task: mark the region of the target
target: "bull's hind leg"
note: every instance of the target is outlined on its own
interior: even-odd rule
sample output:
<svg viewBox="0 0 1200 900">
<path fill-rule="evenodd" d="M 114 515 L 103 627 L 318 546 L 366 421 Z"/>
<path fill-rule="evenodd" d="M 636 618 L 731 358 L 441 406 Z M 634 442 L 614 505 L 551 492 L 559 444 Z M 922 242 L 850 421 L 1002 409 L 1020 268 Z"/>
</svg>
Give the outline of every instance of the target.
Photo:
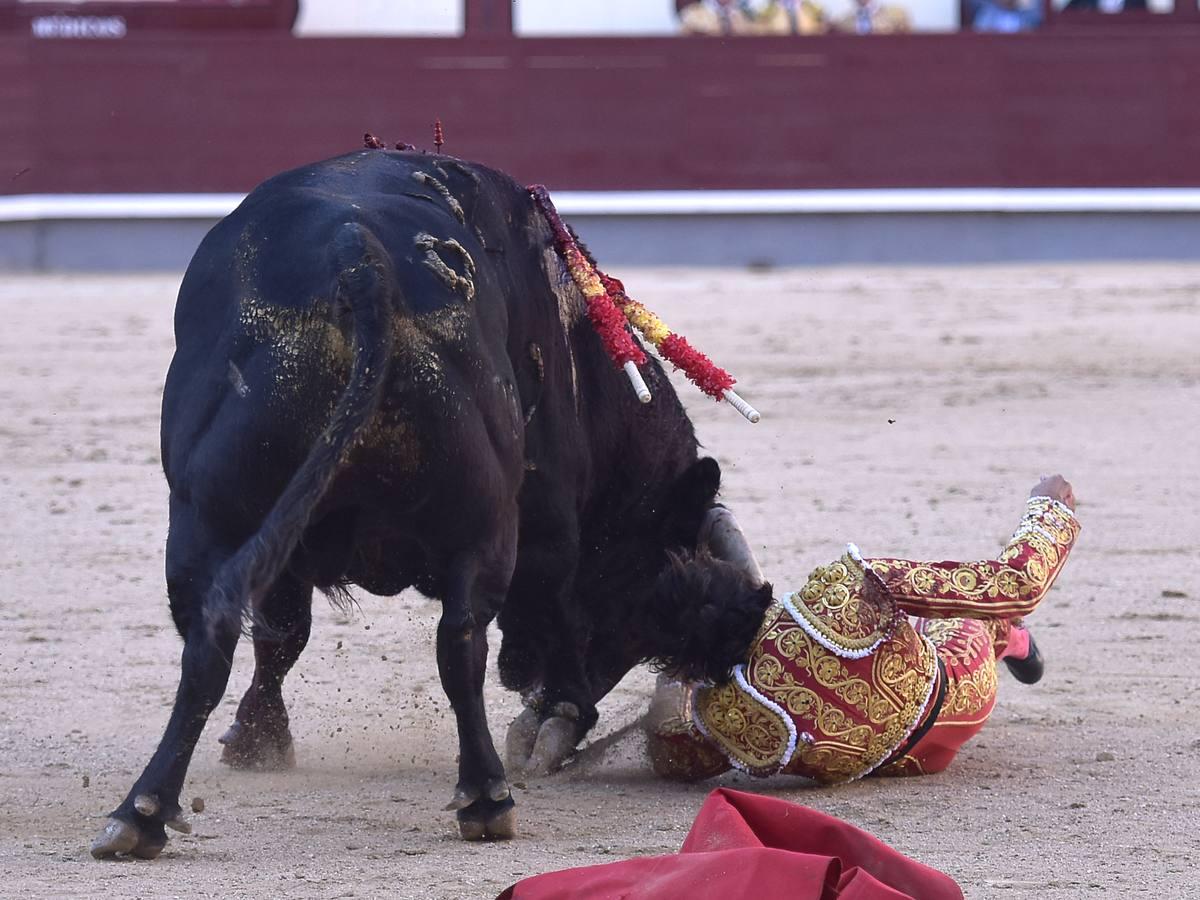
<svg viewBox="0 0 1200 900">
<path fill-rule="evenodd" d="M 205 538 L 193 514 L 172 501 L 170 533 L 167 550 L 167 581 L 172 614 L 184 642 L 181 664 L 181 675 L 173 709 L 162 739 L 147 767 L 91 845 L 92 855 L 101 859 L 125 854 L 150 860 L 160 854 L 166 842 L 165 826 L 182 831 L 191 831 L 181 814 L 179 796 L 196 743 L 211 713 L 224 694 L 239 633 L 236 623 L 217 626 L 211 633 L 202 611 L 202 601 L 217 569 L 228 556 Z"/>
<path fill-rule="evenodd" d="M 296 764 L 288 714 L 281 694 L 282 682 L 307 644 L 311 629 L 312 586 L 285 574 L 271 590 L 259 609 L 267 628 L 254 626 L 255 671 L 252 682 L 240 703 L 234 722 L 219 740 L 224 746 L 220 761 L 234 768 L 268 770 L 291 768 Z"/>
<path fill-rule="evenodd" d="M 487 723 L 483 695 L 488 649 L 487 628 L 503 601 L 512 573 L 516 542 L 515 533 L 502 535 L 485 553 L 473 552 L 459 554 L 452 563 L 437 634 L 437 658 L 442 685 L 456 716 L 459 739 L 459 778 L 453 798 L 447 808 L 456 810 L 462 837 L 468 840 L 511 838 L 515 832 L 515 808 L 502 764 L 494 746 Z"/>
</svg>

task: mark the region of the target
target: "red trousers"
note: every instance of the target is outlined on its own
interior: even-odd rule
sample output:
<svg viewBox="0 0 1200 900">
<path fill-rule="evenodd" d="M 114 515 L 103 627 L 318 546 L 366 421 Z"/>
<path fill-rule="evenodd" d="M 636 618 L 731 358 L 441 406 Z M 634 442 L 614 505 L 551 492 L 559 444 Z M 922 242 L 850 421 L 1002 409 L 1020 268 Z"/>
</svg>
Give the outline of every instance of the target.
<svg viewBox="0 0 1200 900">
<path fill-rule="evenodd" d="M 946 768 L 963 744 L 980 731 L 994 708 L 997 689 L 996 663 L 1008 655 L 1024 656 L 1028 651 L 1028 634 L 1023 628 L 1009 620 L 981 620 L 956 618 L 930 619 L 921 618 L 914 623 L 915 629 L 931 640 L 944 667 L 947 681 L 945 698 L 934 725 L 904 756 L 876 771 L 876 775 L 899 776 L 937 773 Z"/>
</svg>

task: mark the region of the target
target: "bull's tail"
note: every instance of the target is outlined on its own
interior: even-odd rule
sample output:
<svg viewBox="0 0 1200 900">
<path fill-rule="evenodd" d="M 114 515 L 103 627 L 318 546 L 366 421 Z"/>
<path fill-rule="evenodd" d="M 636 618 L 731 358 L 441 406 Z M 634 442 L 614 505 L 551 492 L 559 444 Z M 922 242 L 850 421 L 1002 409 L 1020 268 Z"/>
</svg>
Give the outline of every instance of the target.
<svg viewBox="0 0 1200 900">
<path fill-rule="evenodd" d="M 340 225 L 333 242 L 337 271 L 337 290 L 353 311 L 355 358 L 349 381 L 329 423 L 256 532 L 217 572 L 204 600 L 204 617 L 211 636 L 219 629 L 257 623 L 269 627 L 269 623 L 259 622 L 257 606 L 287 565 L 316 509 L 360 432 L 377 409 L 383 393 L 391 350 L 390 302 L 395 283 L 382 246 L 368 229 L 354 222 Z"/>
</svg>

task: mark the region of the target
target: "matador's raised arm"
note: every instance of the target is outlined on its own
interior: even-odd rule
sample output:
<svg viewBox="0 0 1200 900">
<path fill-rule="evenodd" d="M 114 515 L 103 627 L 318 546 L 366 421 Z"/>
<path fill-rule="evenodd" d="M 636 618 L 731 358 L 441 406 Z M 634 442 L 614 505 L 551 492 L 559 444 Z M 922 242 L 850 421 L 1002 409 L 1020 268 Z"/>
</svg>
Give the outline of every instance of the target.
<svg viewBox="0 0 1200 900">
<path fill-rule="evenodd" d="M 1029 498 L 1026 512 L 1013 536 L 997 560 L 924 562 L 887 558 L 869 558 L 864 562 L 881 577 L 889 592 L 906 613 L 926 617 L 1015 618 L 1030 614 L 1055 580 L 1081 529 L 1073 512 L 1062 503 L 1044 495 Z"/>
</svg>

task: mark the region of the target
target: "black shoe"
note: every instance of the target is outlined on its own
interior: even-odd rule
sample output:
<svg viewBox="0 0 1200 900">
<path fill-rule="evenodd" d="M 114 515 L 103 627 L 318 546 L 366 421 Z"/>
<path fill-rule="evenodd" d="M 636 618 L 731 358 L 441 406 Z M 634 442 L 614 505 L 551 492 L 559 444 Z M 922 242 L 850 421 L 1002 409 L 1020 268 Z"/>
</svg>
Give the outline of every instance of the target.
<svg viewBox="0 0 1200 900">
<path fill-rule="evenodd" d="M 1021 659 L 1006 656 L 1003 660 L 1014 677 L 1019 681 L 1026 684 L 1034 684 L 1041 680 L 1045 670 L 1044 658 L 1040 652 L 1031 633 L 1029 639 L 1029 648 L 1027 656 Z"/>
</svg>

